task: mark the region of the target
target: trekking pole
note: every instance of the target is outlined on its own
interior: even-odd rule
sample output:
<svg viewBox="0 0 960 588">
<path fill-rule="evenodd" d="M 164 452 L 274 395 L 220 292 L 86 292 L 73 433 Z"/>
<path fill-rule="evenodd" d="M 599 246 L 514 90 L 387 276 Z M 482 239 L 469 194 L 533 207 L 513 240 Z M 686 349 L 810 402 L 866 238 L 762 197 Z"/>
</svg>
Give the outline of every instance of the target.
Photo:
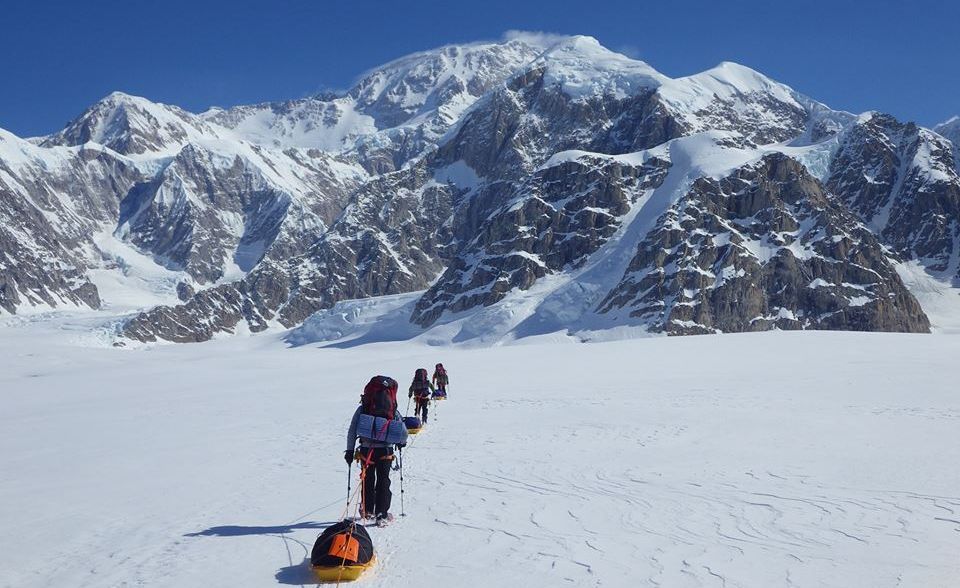
<svg viewBox="0 0 960 588">
<path fill-rule="evenodd" d="M 401 517 L 405 517 L 404 500 L 403 473 L 402 447 L 398 449 L 399 453 L 399 462 L 400 482 L 401 504 Z"/>
<path fill-rule="evenodd" d="M 352 460 L 348 465 L 348 473 L 347 496 L 347 501 L 346 506 L 347 514 L 349 514 L 349 509 L 351 498 L 351 493 L 352 471 Z"/>
<path fill-rule="evenodd" d="M 405 417 L 409 415 L 409 408 L 412 397 L 410 396 L 408 396 L 408 403 L 406 406 L 405 412 L 404 415 Z"/>
</svg>

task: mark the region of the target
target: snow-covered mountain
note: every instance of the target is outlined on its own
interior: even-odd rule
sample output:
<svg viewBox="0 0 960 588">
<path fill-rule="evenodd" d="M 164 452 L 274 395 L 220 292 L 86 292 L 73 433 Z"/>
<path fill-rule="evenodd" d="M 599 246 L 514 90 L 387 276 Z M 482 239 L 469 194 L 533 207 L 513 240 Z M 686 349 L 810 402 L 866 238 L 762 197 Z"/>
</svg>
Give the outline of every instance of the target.
<svg viewBox="0 0 960 588">
<path fill-rule="evenodd" d="M 496 339 L 562 331 L 584 338 L 621 328 L 672 334 L 806 328 L 928 332 L 932 321 L 901 276 L 907 264 L 919 264 L 936 288 L 960 287 L 960 177 L 955 149 L 956 119 L 932 131 L 877 113 L 855 115 L 831 109 L 747 67 L 727 62 L 700 74 L 672 79 L 645 63 L 605 49 L 594 38 L 516 35 L 501 42 L 451 46 L 407 56 L 367 73 L 347 92 L 284 102 L 216 109 L 199 114 L 117 93 L 97 103 L 57 134 L 29 141 L 0 133 L 0 216 L 0 306 L 7 312 L 66 304 L 100 306 L 105 270 L 124 272 L 127 286 L 136 278 L 116 251 L 133 251 L 152 260 L 183 302 L 146 309 L 123 325 L 122 336 L 138 340 L 200 341 L 222 332 L 294 326 L 342 301 L 409 293 L 410 303 L 386 306 L 403 317 L 403 334 L 447 340 Z"/>
<path fill-rule="evenodd" d="M 960 167 L 960 116 L 954 116 L 949 119 L 935 126 L 933 130 L 946 138 L 952 143 L 958 167 Z"/>
</svg>

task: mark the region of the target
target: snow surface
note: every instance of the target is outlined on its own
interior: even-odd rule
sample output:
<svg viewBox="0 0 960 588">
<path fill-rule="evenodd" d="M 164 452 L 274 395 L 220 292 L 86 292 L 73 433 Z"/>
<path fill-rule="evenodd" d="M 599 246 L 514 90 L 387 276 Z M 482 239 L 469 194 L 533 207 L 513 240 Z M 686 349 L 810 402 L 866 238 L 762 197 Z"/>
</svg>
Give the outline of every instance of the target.
<svg viewBox="0 0 960 588">
<path fill-rule="evenodd" d="M 150 256 L 143 253 L 135 247 L 105 231 L 94 235 L 93 240 L 101 255 L 104 259 L 102 267 L 89 270 L 88 277 L 96 285 L 105 310 L 111 312 L 140 310 L 162 304 L 175 304 L 179 302 L 176 292 L 178 282 L 192 283 L 192 279 L 186 272 L 169 270 L 159 264 Z"/>
<path fill-rule="evenodd" d="M 930 321 L 932 333 L 960 334 L 960 284 L 954 279 L 933 276 L 918 260 L 898 263 L 895 267 L 901 279 L 920 304 Z M 956 276 L 956 267 L 953 273 L 948 276 Z"/>
<path fill-rule="evenodd" d="M 404 516 L 392 528 L 371 530 L 380 562 L 359 585 L 366 586 L 686 586 L 807 586 L 934 587 L 955 585 L 960 569 L 956 550 L 960 527 L 960 403 L 951 366 L 960 351 L 960 338 L 952 336 L 803 332 L 646 339 L 596 344 L 530 344 L 471 349 L 392 343 L 337 349 L 287 345 L 274 334 L 136 351 L 89 347 L 90 314 L 51 318 L 13 317 L 0 324 L 4 410 L 0 412 L 0 586 L 258 586 L 314 584 L 304 561 L 317 534 L 343 512 L 347 477 L 340 448 L 362 385 L 373 373 L 393 374 L 404 384 L 415 368 L 443 361 L 452 375 L 450 398 L 405 452 Z"/>
</svg>

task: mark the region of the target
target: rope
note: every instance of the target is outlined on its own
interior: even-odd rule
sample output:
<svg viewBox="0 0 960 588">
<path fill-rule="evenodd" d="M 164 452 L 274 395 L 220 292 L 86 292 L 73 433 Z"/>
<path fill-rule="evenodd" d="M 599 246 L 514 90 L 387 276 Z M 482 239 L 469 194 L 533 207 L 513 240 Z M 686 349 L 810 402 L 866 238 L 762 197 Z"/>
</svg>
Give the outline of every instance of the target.
<svg viewBox="0 0 960 588">
<path fill-rule="evenodd" d="M 361 472 L 361 484 L 354 490 L 352 494 L 348 499 L 347 504 L 341 514 L 340 519 L 342 520 L 346 518 L 349 513 L 350 505 L 357 496 L 361 493 L 362 487 L 363 475 Z M 358 509 L 359 507 L 359 501 L 358 503 Z"/>
<path fill-rule="evenodd" d="M 373 452 L 371 448 L 366 460 L 361 466 L 359 476 L 360 477 L 358 486 L 351 496 L 350 491 L 350 484 L 352 476 L 352 461 L 348 466 L 348 496 L 347 503 L 340 518 L 344 520 L 349 512 L 351 504 L 359 493 L 360 498 L 357 502 L 357 509 L 359 514 L 361 502 L 365 502 L 364 488 L 365 488 L 366 467 L 370 462 Z M 344 553 L 339 568 L 337 582 L 338 588 L 342 580 L 342 575 L 346 566 L 346 548 L 344 548 Z M 347 545 L 352 537 L 356 522 L 351 522 L 347 536 Z"/>
</svg>

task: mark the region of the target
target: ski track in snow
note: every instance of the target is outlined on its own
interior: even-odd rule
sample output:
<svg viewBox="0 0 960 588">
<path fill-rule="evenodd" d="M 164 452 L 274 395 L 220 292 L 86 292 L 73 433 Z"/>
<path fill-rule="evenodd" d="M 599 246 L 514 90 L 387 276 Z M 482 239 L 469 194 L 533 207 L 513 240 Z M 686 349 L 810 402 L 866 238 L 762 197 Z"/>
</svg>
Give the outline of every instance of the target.
<svg viewBox="0 0 960 588">
<path fill-rule="evenodd" d="M 451 372 L 450 400 L 435 406 L 429 424 L 404 452 L 404 516 L 388 529 L 371 529 L 379 561 L 359 586 L 743 586 L 951 586 L 960 572 L 955 550 L 960 541 L 960 407 L 949 365 L 960 349 L 960 337 L 810 332 L 664 338 L 593 344 L 532 344 L 483 349 L 432 348 L 415 344 L 378 344 L 351 349 L 287 348 L 273 335 L 136 351 L 86 348 L 63 343 L 64 328 L 47 319 L 8 324 L 0 333 L 7 368 L 0 375 L 6 409 L 0 414 L 0 586 L 245 586 L 314 585 L 306 561 L 317 533 L 343 513 L 347 480 L 341 458 L 346 425 L 363 383 L 373 372 L 395 375 L 404 386 L 415 368 L 443 361 Z M 400 514 L 399 475 L 393 473 L 394 513 Z"/>
</svg>

